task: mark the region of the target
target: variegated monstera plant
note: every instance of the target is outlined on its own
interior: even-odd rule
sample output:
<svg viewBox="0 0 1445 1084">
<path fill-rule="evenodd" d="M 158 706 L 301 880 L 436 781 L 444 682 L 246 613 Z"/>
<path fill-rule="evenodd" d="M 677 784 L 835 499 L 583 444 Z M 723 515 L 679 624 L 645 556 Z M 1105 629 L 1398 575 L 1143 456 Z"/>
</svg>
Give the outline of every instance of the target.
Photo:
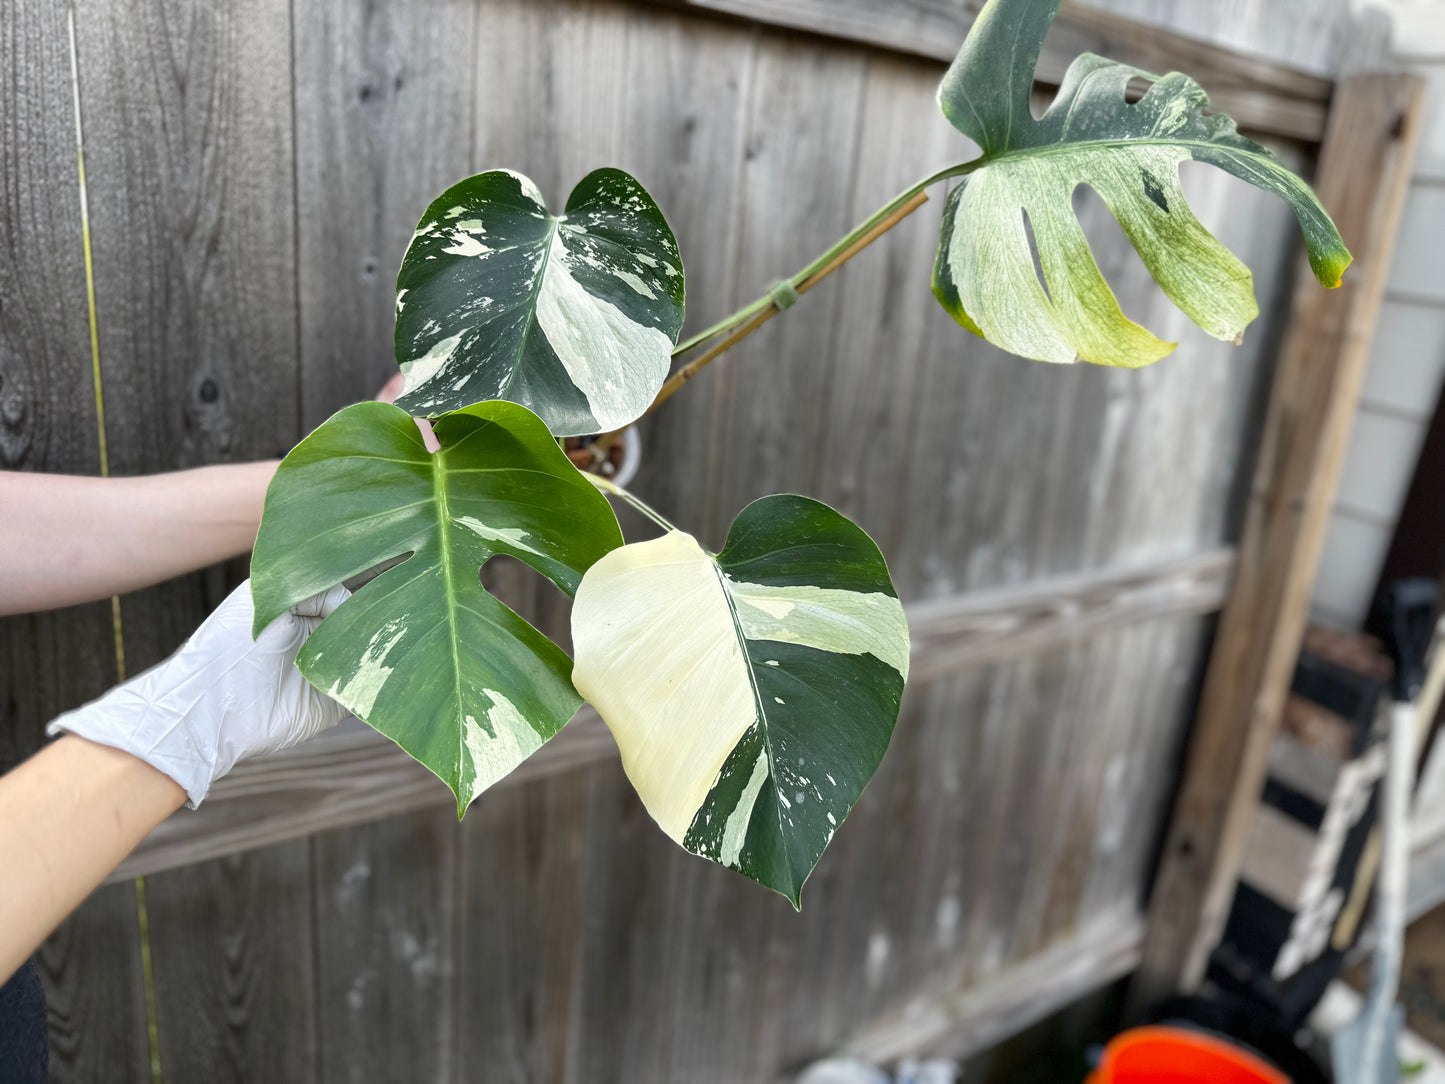
<svg viewBox="0 0 1445 1084">
<path fill-rule="evenodd" d="M 406 387 L 396 405 L 361 403 L 333 416 L 286 457 L 269 490 L 252 569 L 257 630 L 308 596 L 390 563 L 318 627 L 297 662 L 305 676 L 442 778 L 455 793 L 459 812 L 557 733 L 587 698 L 613 730 L 628 776 L 661 829 L 681 844 L 799 902 L 802 885 L 884 756 L 910 664 L 908 628 L 882 555 L 866 534 L 836 511 L 803 496 L 771 495 L 746 507 L 717 555 L 609 482 L 574 468 L 557 438 L 617 430 L 644 414 L 698 367 L 899 215 L 929 186 L 952 178 L 933 283 L 938 299 L 962 326 L 1012 352 L 1043 361 L 1145 366 L 1173 348 L 1122 315 L 1071 209 L 1074 190 L 1085 184 L 1102 196 L 1163 291 L 1208 334 L 1235 340 L 1256 314 L 1250 274 L 1192 215 L 1179 185 L 1178 166 L 1188 158 L 1210 163 L 1289 200 L 1302 227 L 1314 272 L 1334 286 L 1351 258 L 1311 190 L 1221 115 L 1204 115 L 1205 93 L 1185 75 L 1158 77 L 1087 54 L 1072 64 L 1051 108 L 1037 120 L 1028 107 L 1038 52 L 1060 0 L 989 0 L 939 90 L 942 111 L 983 153 L 904 192 L 812 264 L 751 305 L 678 346 L 684 311 L 683 263 L 664 215 L 636 179 L 610 168 L 586 176 L 557 215 L 527 178 L 501 169 L 468 178 L 443 193 L 424 214 L 398 274 L 395 344 Z M 483 589 L 478 569 L 496 553 L 522 560 L 573 598 L 574 659 Z M 633 502 L 664 529 L 659 537 L 626 545 L 605 493 Z M 429 418 L 439 449 L 430 451 L 414 418 Z M 1131 105 L 1125 87 L 1140 76 L 1151 86 Z M 668 380 L 674 359 L 695 359 Z"/>
</svg>

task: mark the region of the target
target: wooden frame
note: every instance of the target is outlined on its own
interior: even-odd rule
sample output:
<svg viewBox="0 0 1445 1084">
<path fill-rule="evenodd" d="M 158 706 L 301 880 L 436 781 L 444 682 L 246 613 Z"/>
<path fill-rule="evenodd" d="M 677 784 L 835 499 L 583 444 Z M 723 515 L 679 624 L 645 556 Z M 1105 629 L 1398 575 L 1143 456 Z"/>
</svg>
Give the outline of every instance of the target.
<svg viewBox="0 0 1445 1084">
<path fill-rule="evenodd" d="M 1306 268 L 1300 271 L 1289 331 L 1275 378 L 1240 548 L 1237 575 L 1213 650 L 1185 769 L 1149 911 L 1149 938 L 1131 997 L 1136 1007 L 1199 984 L 1227 917 L 1254 809 L 1263 786 L 1269 753 L 1306 623 L 1309 598 L 1383 294 L 1410 174 L 1423 100 L 1423 82 L 1410 75 L 1364 75 L 1344 79 L 1336 91 L 1315 184 L 1357 260 L 1337 295 L 1318 290 Z"/>
</svg>

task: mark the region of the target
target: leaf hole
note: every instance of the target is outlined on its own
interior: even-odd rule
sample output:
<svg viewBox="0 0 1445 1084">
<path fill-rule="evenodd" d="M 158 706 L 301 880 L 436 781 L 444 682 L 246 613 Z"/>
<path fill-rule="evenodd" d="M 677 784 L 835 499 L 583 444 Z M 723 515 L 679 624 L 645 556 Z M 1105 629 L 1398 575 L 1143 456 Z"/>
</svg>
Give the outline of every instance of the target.
<svg viewBox="0 0 1445 1084">
<path fill-rule="evenodd" d="M 484 562 L 478 571 L 479 582 L 488 593 L 514 611 L 524 614 L 535 614 L 539 598 L 539 586 L 544 581 L 541 576 L 519 559 L 503 553 L 495 553 Z"/>
<path fill-rule="evenodd" d="M 1125 97 L 1128 102 L 1138 102 L 1154 84 L 1154 80 L 1137 74 L 1129 80 L 1125 88 Z"/>
<path fill-rule="evenodd" d="M 1150 327 L 1150 315 L 1163 311 L 1173 311 L 1173 307 L 1140 259 L 1127 235 L 1102 197 L 1088 185 L 1079 185 L 1074 191 L 1074 214 L 1094 256 L 1094 261 L 1124 315 L 1138 324 Z M 1149 328 L 1157 334 L 1159 328 Z"/>
<path fill-rule="evenodd" d="M 1164 297 L 1137 256 L 1129 239 L 1098 192 L 1086 184 L 1081 184 L 1073 191 L 1072 206 L 1099 270 L 1126 316 L 1137 322 L 1147 324 L 1146 317 L 1158 298 Z"/>
<path fill-rule="evenodd" d="M 410 551 L 384 561 L 344 581 L 344 586 L 350 591 L 354 593 L 373 580 L 413 556 L 414 551 Z"/>
<path fill-rule="evenodd" d="M 1046 297 L 1052 304 L 1052 299 L 1042 267 L 1037 240 L 1030 218 L 1026 209 L 1023 213 L 1024 228 L 1036 277 Z"/>
<path fill-rule="evenodd" d="M 1031 115 L 1036 121 L 1042 119 L 1052 105 L 1055 97 L 1055 91 L 1035 87 L 1030 94 L 1029 106 Z"/>
</svg>

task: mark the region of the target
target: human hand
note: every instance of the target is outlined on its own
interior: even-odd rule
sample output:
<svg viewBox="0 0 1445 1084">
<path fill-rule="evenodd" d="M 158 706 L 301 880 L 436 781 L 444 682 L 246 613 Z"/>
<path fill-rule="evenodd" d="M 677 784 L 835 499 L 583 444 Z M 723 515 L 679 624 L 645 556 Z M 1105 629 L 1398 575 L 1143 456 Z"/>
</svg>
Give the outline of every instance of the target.
<svg viewBox="0 0 1445 1084">
<path fill-rule="evenodd" d="M 374 397 L 374 401 L 386 403 L 394 403 L 396 399 L 402 392 L 404 387 L 405 377 L 403 373 L 398 372 L 386 382 Z"/>
<path fill-rule="evenodd" d="M 174 779 L 186 790 L 192 809 L 201 803 L 212 782 L 228 772 L 239 760 L 295 745 L 337 724 L 349 713 L 311 686 L 294 666 L 297 653 L 308 636 L 350 593 L 342 586 L 316 596 L 275 620 L 252 641 L 253 612 L 249 580 L 233 591 L 175 654 L 149 671 L 111 690 L 98 700 L 56 718 L 46 729 L 51 736 L 64 731 L 129 752 Z"/>
<path fill-rule="evenodd" d="M 379 391 L 375 397 L 375 401 L 393 404 L 404 388 L 405 376 L 399 372 L 389 380 Z M 437 451 L 440 446 L 428 418 L 413 418 L 427 451 L 433 453 Z"/>
</svg>

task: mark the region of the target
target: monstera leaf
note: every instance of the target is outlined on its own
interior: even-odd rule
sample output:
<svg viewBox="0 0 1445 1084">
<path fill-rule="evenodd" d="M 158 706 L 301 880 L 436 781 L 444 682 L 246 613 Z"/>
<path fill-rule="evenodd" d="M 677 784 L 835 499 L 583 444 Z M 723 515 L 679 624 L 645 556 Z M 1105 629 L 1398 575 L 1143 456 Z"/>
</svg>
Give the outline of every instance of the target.
<svg viewBox="0 0 1445 1084">
<path fill-rule="evenodd" d="M 771 496 L 750 504 L 734 522 L 724 551 L 713 557 L 680 530 L 611 552 L 588 571 L 577 593 L 573 614 L 576 686 L 597 708 L 617 740 L 625 770 L 652 816 L 667 834 L 687 849 L 753 878 L 799 905 L 802 885 L 881 760 L 896 720 L 910 656 L 907 625 L 882 556 L 863 530 L 823 504 L 798 496 Z"/>
<path fill-rule="evenodd" d="M 562 216 L 549 215 L 535 184 L 518 174 L 500 169 L 470 177 L 447 190 L 427 208 L 404 258 L 397 280 L 396 355 L 406 379 L 397 405 L 415 415 L 433 416 L 484 400 L 505 399 L 530 407 L 558 436 L 593 433 L 623 427 L 646 411 L 664 380 L 684 315 L 683 269 L 675 239 L 660 209 L 637 181 L 618 169 L 600 169 L 586 176 L 573 191 Z"/>
<path fill-rule="evenodd" d="M 1209 163 L 1289 201 L 1302 227 L 1314 273 L 1325 286 L 1336 286 L 1351 257 L 1313 192 L 1259 145 L 1239 135 L 1232 120 L 1222 115 L 1204 116 L 1207 97 L 1194 80 L 1177 73 L 1159 77 L 1085 53 L 1072 64 L 1049 111 L 1038 121 L 1030 113 L 1029 98 L 1040 47 L 1061 0 L 988 0 L 941 86 L 938 99 L 946 117 L 984 152 L 948 198 L 934 281 L 935 294 L 959 323 L 1013 353 L 1052 362 L 1086 361 L 1133 367 L 1155 362 L 1174 348 L 1125 318 L 1097 266 L 1071 206 L 1075 188 L 1085 184 L 1100 194 L 1163 291 L 1208 334 L 1236 341 L 1257 312 L 1249 271 L 1198 222 L 1184 200 L 1177 169 L 1187 158 Z M 1126 86 L 1136 76 L 1153 82 L 1140 101 L 1127 103 Z M 1034 234 L 1047 294 L 1034 268 L 1024 216 Z"/>
<path fill-rule="evenodd" d="M 582 703 L 569 681 L 570 662 L 564 652 L 482 588 L 478 571 L 493 554 L 509 554 L 539 571 L 570 595 L 592 563 L 623 542 L 615 517 L 605 498 L 573 467 L 539 418 L 515 403 L 487 402 L 445 416 L 434 425 L 441 450 L 429 454 L 411 417 L 395 406 L 367 402 L 342 410 L 300 443 L 283 461 L 268 491 L 251 569 L 256 631 L 297 602 L 393 558 L 410 556 L 362 587 L 319 626 L 303 647 L 296 664 L 308 680 L 391 739 L 445 781 L 457 796 L 459 815 L 473 799 L 556 733 Z"/>
</svg>

